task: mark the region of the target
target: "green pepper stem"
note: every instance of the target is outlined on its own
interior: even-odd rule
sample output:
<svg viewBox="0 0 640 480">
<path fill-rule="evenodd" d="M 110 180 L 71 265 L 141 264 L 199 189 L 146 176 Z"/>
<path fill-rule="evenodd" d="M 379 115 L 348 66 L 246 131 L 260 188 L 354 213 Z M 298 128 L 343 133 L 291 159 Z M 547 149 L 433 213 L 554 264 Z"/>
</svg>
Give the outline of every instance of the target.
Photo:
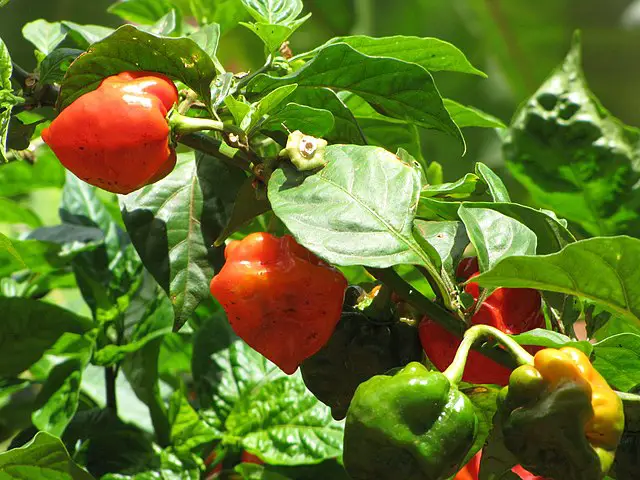
<svg viewBox="0 0 640 480">
<path fill-rule="evenodd" d="M 457 384 L 461 381 L 469 352 L 472 347 L 478 342 L 486 338 L 494 338 L 509 352 L 519 365 L 533 364 L 533 356 L 529 353 L 514 340 L 510 336 L 495 328 L 487 325 L 475 325 L 467 330 L 451 364 L 443 373 L 449 379 L 452 384 Z"/>
<path fill-rule="evenodd" d="M 212 130 L 237 135 L 240 140 L 246 140 L 246 133 L 241 128 L 231 124 L 226 124 L 220 121 L 207 118 L 200 118 L 183 115 L 174 109 L 168 116 L 168 123 L 174 133 L 179 136 L 185 135 L 207 130 Z"/>
</svg>

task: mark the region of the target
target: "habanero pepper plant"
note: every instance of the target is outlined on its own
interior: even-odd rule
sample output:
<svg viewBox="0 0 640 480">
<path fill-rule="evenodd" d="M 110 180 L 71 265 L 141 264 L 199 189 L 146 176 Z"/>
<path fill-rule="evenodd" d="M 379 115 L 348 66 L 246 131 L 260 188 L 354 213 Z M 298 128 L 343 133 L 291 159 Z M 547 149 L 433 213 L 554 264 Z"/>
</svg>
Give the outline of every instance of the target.
<svg viewBox="0 0 640 480">
<path fill-rule="evenodd" d="M 565 59 L 518 109 L 512 103 L 510 125 L 479 109 L 442 96 L 459 82 L 482 83 L 504 93 L 453 44 L 427 36 L 344 35 L 351 2 L 284 0 L 120 0 L 108 8 L 127 23 L 117 28 L 33 19 L 22 32 L 35 47 L 35 59 L 0 47 L 0 479 L 96 479 L 445 480 L 533 479 L 588 480 L 639 478 L 640 384 L 640 131 L 619 121 L 591 94 L 582 71 L 579 33 Z M 17 11 L 20 1 L 0 1 L 0 14 Z"/>
</svg>

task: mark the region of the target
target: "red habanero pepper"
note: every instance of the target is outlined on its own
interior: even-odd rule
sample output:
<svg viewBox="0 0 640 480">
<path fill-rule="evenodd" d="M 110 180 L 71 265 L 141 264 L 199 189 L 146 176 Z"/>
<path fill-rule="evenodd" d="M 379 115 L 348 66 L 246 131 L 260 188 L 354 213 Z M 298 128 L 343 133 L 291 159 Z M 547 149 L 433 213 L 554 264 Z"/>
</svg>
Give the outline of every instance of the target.
<svg viewBox="0 0 640 480">
<path fill-rule="evenodd" d="M 87 183 L 115 193 L 126 194 L 161 179 L 172 171 L 176 162 L 176 154 L 170 143 L 170 129 L 166 119 L 167 113 L 178 100 L 178 92 L 172 81 L 166 76 L 156 73 L 136 71 L 122 73 L 104 79 L 98 88 L 81 96 L 64 109 L 42 133 L 42 137 L 65 167 Z"/>
<path fill-rule="evenodd" d="M 544 328 L 544 316 L 541 310 L 541 298 L 538 290 L 518 288 L 499 288 L 494 291 L 483 303 L 471 320 L 471 324 L 484 324 L 492 326 L 508 334 L 518 334 L 537 328 Z M 421 342 L 428 357 L 439 370 L 444 370 L 452 362 L 461 340 L 446 330 L 439 324 L 425 316 L 421 322 L 419 329 Z M 511 370 L 476 351 L 470 351 L 463 377 L 464 381 L 472 383 L 485 383 L 503 385 L 508 385 Z M 477 258 L 464 258 L 457 267 L 457 274 L 461 281 L 479 275 Z M 480 291 L 478 283 L 470 282 L 465 287 L 465 291 L 477 300 Z M 535 347 L 527 347 L 532 353 L 540 349 Z"/>
<path fill-rule="evenodd" d="M 280 367 L 287 374 L 293 374 L 302 361 L 319 351 L 328 341 L 340 319 L 347 282 L 341 273 L 322 261 L 288 235 L 278 238 L 263 232 L 250 234 L 241 241 L 231 242 L 225 249 L 226 264 L 210 283 L 211 293 L 223 306 L 233 330 L 250 346 Z"/>
</svg>

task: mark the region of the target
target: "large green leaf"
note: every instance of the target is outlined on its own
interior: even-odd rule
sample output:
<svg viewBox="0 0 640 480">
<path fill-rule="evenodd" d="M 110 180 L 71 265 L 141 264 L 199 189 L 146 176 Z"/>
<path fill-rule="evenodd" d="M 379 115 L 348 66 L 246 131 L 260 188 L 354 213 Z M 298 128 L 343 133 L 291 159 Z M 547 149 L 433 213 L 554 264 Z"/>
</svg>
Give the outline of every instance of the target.
<svg viewBox="0 0 640 480">
<path fill-rule="evenodd" d="M 321 138 L 328 134 L 333 128 L 335 123 L 334 116 L 329 110 L 316 108 L 295 103 L 287 103 L 284 107 L 278 110 L 269 116 L 259 128 L 266 130 L 294 131 L 299 130 L 308 135 Z"/>
<path fill-rule="evenodd" d="M 53 243 L 34 240 L 14 240 L 7 237 L 0 233 L 0 277 L 6 277 L 23 270 L 28 270 L 39 273 L 44 274 L 48 273 L 64 266 L 68 261 L 60 256 L 61 246 Z"/>
<path fill-rule="evenodd" d="M 640 384 L 640 335 L 632 333 L 622 333 L 607 338 L 595 344 L 593 348 L 593 365 L 604 377 L 610 385 L 623 391 L 628 391 Z"/>
<path fill-rule="evenodd" d="M 225 422 L 237 403 L 245 396 L 251 396 L 254 388 L 267 377 L 276 378 L 283 374 L 280 370 L 241 340 L 233 333 L 224 315 L 218 315 L 207 320 L 196 333 L 192 366 L 193 377 L 201 406 L 200 415 L 217 434 L 221 438 L 225 429 Z"/>
<path fill-rule="evenodd" d="M 184 324 L 202 299 L 210 295 L 208 285 L 215 272 L 215 267 L 222 264 L 223 249 L 211 247 L 213 243 L 227 225 L 238 190 L 246 177 L 240 170 L 233 168 L 214 158 L 201 155 L 194 161 L 192 154 L 180 154 L 179 162 L 173 172 L 162 180 L 121 198 L 123 217 L 129 234 L 146 267 L 169 296 L 174 307 L 176 329 Z"/>
<path fill-rule="evenodd" d="M 506 127 L 503 122 L 499 119 L 474 107 L 469 106 L 465 106 L 459 103 L 449 99 L 443 99 L 443 102 L 447 110 L 456 124 L 461 128 L 472 127 L 495 128 L 501 129 Z"/>
<path fill-rule="evenodd" d="M 362 54 L 342 42 L 327 47 L 298 71 L 288 76 L 276 78 L 264 74 L 258 75 L 248 86 L 250 92 L 263 94 L 282 85 L 297 83 L 299 87 L 318 88 L 328 88 L 350 91 L 362 97 L 379 111 L 391 117 L 412 121 L 425 128 L 434 128 L 445 132 L 463 141 L 462 136 L 443 104 L 442 99 L 429 72 L 418 65 L 390 58 L 372 57 Z"/>
<path fill-rule="evenodd" d="M 537 240 L 536 234 L 524 224 L 511 217 L 489 208 L 469 208 L 463 203 L 460 207 L 458 214 L 465 226 L 469 237 L 477 253 L 481 272 L 490 269 L 502 258 L 513 255 L 532 255 L 536 254 Z"/>
<path fill-rule="evenodd" d="M 55 50 L 45 57 L 40 64 L 39 69 L 39 80 L 40 84 L 47 84 L 60 83 L 67 71 L 70 65 L 79 55 L 83 53 L 81 50 L 68 48 L 60 48 Z"/>
<path fill-rule="evenodd" d="M 362 53 L 369 56 L 393 58 L 417 64 L 430 71 L 449 71 L 479 75 L 485 77 L 484 73 L 472 66 L 465 56 L 455 45 L 439 39 L 427 37 L 423 38 L 412 36 L 396 36 L 375 38 L 362 35 L 354 36 L 333 38 L 324 45 L 317 48 L 312 51 L 300 55 L 300 57 L 307 57 L 317 53 L 330 45 L 338 43 L 345 43 Z"/>
<path fill-rule="evenodd" d="M 11 82 L 11 77 L 13 68 L 8 49 L 0 37 L 0 160 L 6 163 L 7 159 L 6 153 L 9 146 L 8 136 L 11 118 L 12 107 L 24 100 L 14 95 Z"/>
<path fill-rule="evenodd" d="M 295 465 L 319 463 L 324 460 L 341 456 L 344 424 L 333 419 L 329 408 L 316 399 L 306 388 L 300 374 L 296 373 L 292 376 L 279 378 L 262 384 L 249 395 L 245 395 L 234 407 L 226 421 L 228 435 L 240 438 L 244 449 L 258 456 L 267 463 L 277 465 Z"/>
<path fill-rule="evenodd" d="M 86 302 L 91 308 L 95 318 L 101 323 L 118 321 L 120 329 L 123 316 L 133 296 L 138 289 L 142 279 L 142 265 L 129 239 L 113 218 L 105 206 L 96 195 L 96 188 L 85 183 L 67 171 L 67 178 L 63 192 L 60 214 L 63 221 L 69 224 L 100 229 L 104 234 L 104 245 L 92 251 L 81 253 L 74 258 L 72 264 L 80 290 Z"/>
<path fill-rule="evenodd" d="M 344 266 L 351 265 L 363 265 L 381 268 L 403 263 L 428 265 L 430 261 L 413 237 L 412 224 L 420 188 L 420 174 L 412 165 L 408 165 L 392 154 L 378 147 L 345 145 L 334 145 L 327 147 L 325 154 L 327 165 L 317 173 L 306 176 L 287 166 L 274 172 L 269 182 L 268 194 L 274 211 L 300 243 L 331 263 Z"/>
<path fill-rule="evenodd" d="M 415 226 L 417 231 L 423 239 L 433 246 L 440 256 L 442 264 L 449 272 L 453 273 L 453 266 L 457 264 L 469 242 L 465 228 L 462 222 L 454 221 L 431 221 L 415 220 Z"/>
<path fill-rule="evenodd" d="M 531 288 L 569 294 L 587 298 L 596 302 L 613 313 L 623 316 L 635 322 L 640 322 L 640 272 L 637 267 L 637 260 L 640 256 L 640 240 L 624 236 L 617 237 L 605 237 L 583 240 L 570 244 L 558 253 L 541 256 L 515 256 L 505 258 L 489 271 L 473 279 L 481 285 L 489 287 L 498 287 Z"/>
<path fill-rule="evenodd" d="M 0 324 L 0 342 L 2 346 L 0 350 L 0 377 L 9 377 L 17 375 L 27 369 L 36 361 L 66 332 L 81 334 L 91 327 L 91 321 L 54 305 L 31 299 L 0 297 L 0 309 L 3 313 L 3 320 Z"/>
<path fill-rule="evenodd" d="M 223 35 L 229 30 L 237 26 L 240 21 L 248 17 L 248 13 L 244 7 L 241 0 L 217 0 L 213 2 L 209 0 L 188 0 L 188 6 L 200 25 L 216 23 L 220 25 L 220 29 Z"/>
<path fill-rule="evenodd" d="M 49 480 L 94 480 L 91 475 L 74 463 L 61 440 L 45 432 L 39 432 L 31 441 L 22 447 L 13 449 L 0 454 L 0 470 L 3 480 L 45 479 Z"/>
<path fill-rule="evenodd" d="M 141 31 L 130 25 L 125 25 L 103 40 L 92 45 L 87 52 L 73 63 L 66 74 L 58 100 L 58 107 L 63 110 L 78 97 L 96 88 L 105 77 L 119 73 L 124 70 L 147 70 L 166 74 L 183 82 L 197 92 L 206 103 L 210 102 L 210 85 L 216 73 L 212 59 L 192 40 L 185 38 L 160 37 Z"/>
<path fill-rule="evenodd" d="M 590 92 L 581 69 L 580 43 L 577 39 L 564 62 L 523 106 L 515 117 L 505 141 L 505 154 L 512 173 L 527 189 L 539 205 L 552 209 L 559 215 L 579 224 L 591 235 L 639 234 L 640 230 L 639 202 L 640 158 L 637 146 L 640 134 L 626 127 L 609 113 Z"/>
<path fill-rule="evenodd" d="M 209 443 L 217 438 L 217 431 L 202 420 L 198 414 L 189 403 L 183 391 L 177 390 L 171 397 L 169 409 L 169 420 L 171 427 L 171 444 L 178 449 L 189 451 L 193 448 L 205 443 Z"/>
</svg>

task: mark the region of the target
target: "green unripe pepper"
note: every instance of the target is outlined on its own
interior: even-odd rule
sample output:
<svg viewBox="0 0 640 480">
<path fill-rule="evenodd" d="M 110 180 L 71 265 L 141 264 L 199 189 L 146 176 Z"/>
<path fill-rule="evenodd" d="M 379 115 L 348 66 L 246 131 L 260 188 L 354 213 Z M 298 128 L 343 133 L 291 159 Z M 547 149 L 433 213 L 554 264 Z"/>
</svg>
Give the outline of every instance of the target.
<svg viewBox="0 0 640 480">
<path fill-rule="evenodd" d="M 473 444 L 478 432 L 478 420 L 472 403 L 445 374 L 435 371 L 430 371 L 420 363 L 412 362 L 392 376 L 384 375 L 376 376 L 363 383 L 357 388 L 347 414 L 344 438 L 344 465 L 349 475 L 355 480 L 444 480 L 456 473 Z"/>
</svg>

